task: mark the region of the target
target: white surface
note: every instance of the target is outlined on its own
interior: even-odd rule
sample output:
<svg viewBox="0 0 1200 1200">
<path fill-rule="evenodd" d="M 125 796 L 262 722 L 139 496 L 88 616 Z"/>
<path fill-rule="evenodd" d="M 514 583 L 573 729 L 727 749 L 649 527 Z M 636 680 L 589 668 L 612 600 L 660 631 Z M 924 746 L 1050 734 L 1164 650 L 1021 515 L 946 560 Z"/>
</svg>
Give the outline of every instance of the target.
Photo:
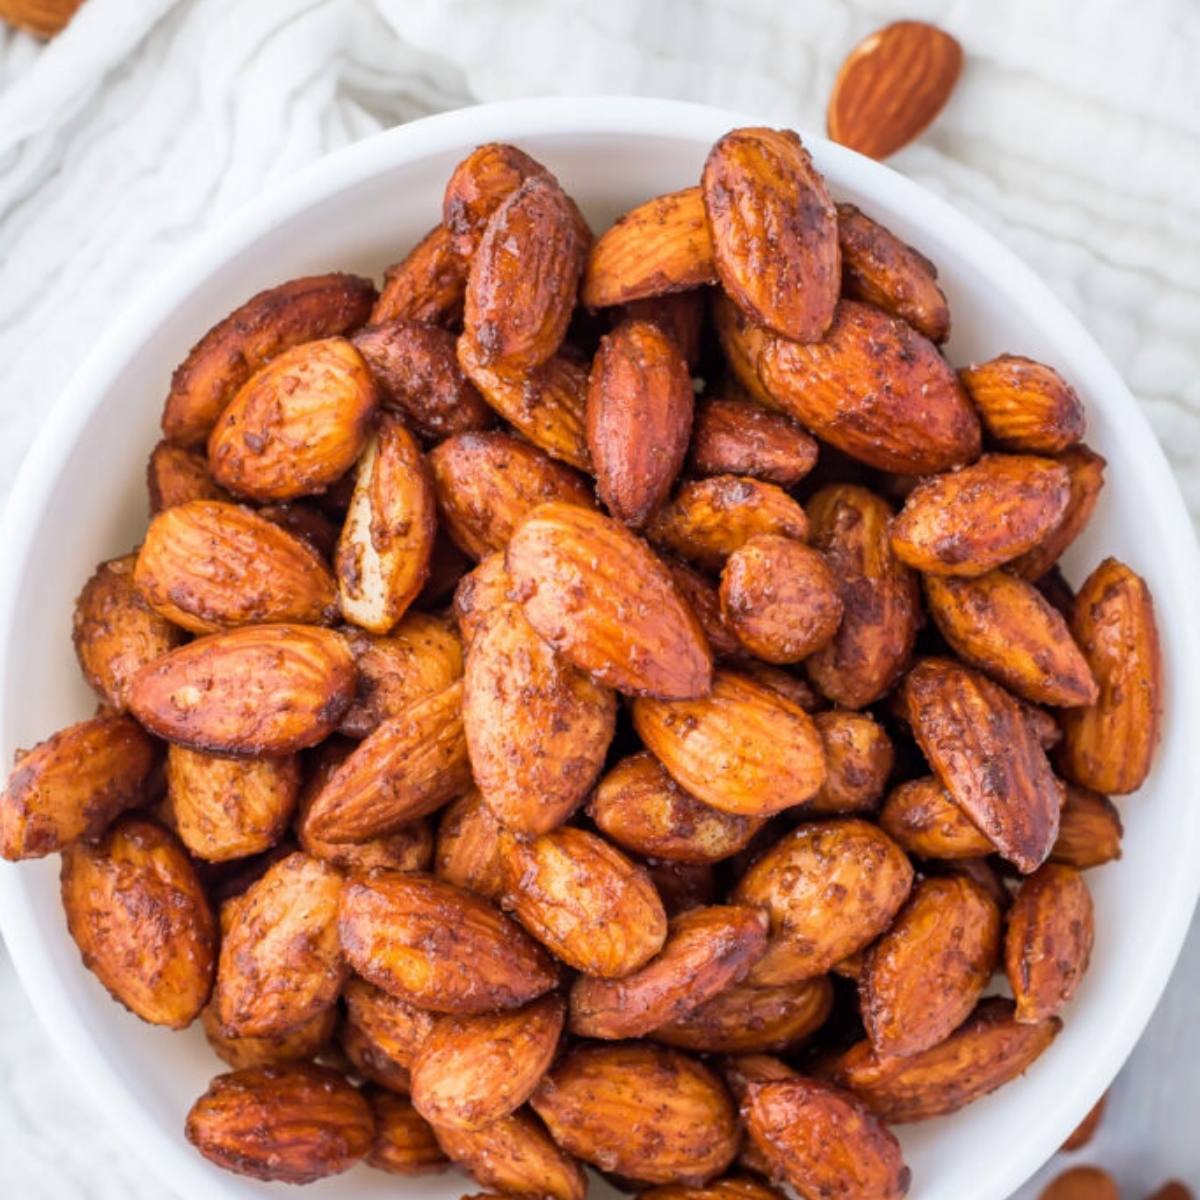
<svg viewBox="0 0 1200 1200">
<path fill-rule="evenodd" d="M 927 0 L 908 3 L 656 2 L 470 4 L 456 0 L 306 0 L 194 0 L 90 0 L 79 20 L 47 51 L 21 36 L 0 44 L 0 476 L 7 478 L 70 371 L 118 306 L 198 230 L 321 151 L 412 115 L 458 102 L 471 90 L 482 98 L 533 91 L 624 91 L 701 98 L 752 108 L 779 121 L 819 127 L 824 97 L 842 54 L 863 32 L 897 16 L 925 16 L 955 31 L 969 54 L 963 84 L 935 129 L 894 162 L 1013 245 L 1083 319 L 1139 395 L 1197 512 L 1200 387 L 1200 170 L 1200 12 L 1186 0 L 1141 3 L 1028 0 L 996 6 Z M 64 1068 L 50 1056 L 11 977 L 0 974 L 0 1139 L 6 1188 L 25 1198 L 97 1195 L 163 1196 L 112 1142 Z M 1193 1133 L 1200 1106 L 1200 1047 L 1193 1000 L 1200 983 L 1200 938 L 1194 938 L 1171 992 L 1121 1080 L 1102 1135 L 1083 1156 L 1110 1164 L 1135 1200 L 1171 1172 L 1200 1185 L 1200 1147 Z"/>
</svg>

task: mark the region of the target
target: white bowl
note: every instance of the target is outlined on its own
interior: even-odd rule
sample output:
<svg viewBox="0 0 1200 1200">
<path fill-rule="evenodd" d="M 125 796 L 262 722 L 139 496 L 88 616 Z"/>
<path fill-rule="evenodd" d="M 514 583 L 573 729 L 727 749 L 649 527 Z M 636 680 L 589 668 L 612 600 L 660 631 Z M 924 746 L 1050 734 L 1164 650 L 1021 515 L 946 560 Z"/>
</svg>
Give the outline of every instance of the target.
<svg viewBox="0 0 1200 1200">
<path fill-rule="evenodd" d="M 144 470 L 171 370 L 209 325 L 258 289 L 294 276 L 342 268 L 377 276 L 435 223 L 449 170 L 477 143 L 513 141 L 550 166 L 599 230 L 636 201 L 694 183 L 710 143 L 732 126 L 760 123 L 742 114 L 667 101 L 593 98 L 521 101 L 459 111 L 393 129 L 321 161 L 208 237 L 107 331 L 57 404 L 17 480 L 7 516 L 7 552 L 0 590 L 0 761 L 92 710 L 95 700 L 79 676 L 70 641 L 72 601 L 97 562 L 131 549 L 145 525 Z M 959 363 L 1013 350 L 1055 365 L 1074 383 L 1088 405 L 1088 442 L 1109 459 L 1109 481 L 1094 520 L 1067 560 L 1074 583 L 1107 553 L 1119 556 L 1147 578 L 1156 598 L 1166 661 L 1166 731 L 1153 775 L 1141 793 L 1120 803 L 1126 828 L 1123 860 L 1087 874 L 1097 905 L 1094 961 L 1057 1041 L 1023 1078 L 955 1116 L 899 1130 L 919 1200 L 1003 1200 L 1049 1156 L 1118 1071 L 1147 1021 L 1175 963 L 1200 887 L 1200 807 L 1193 796 L 1200 769 L 1200 626 L 1194 616 L 1200 573 L 1191 526 L 1167 464 L 1131 394 L 1087 333 L 1038 279 L 1007 250 L 949 206 L 889 169 L 809 134 L 804 137 L 837 197 L 854 201 L 930 256 L 939 267 L 955 321 L 948 357 Z M 82 967 L 59 910 L 56 859 L 0 869 L 0 925 L 21 978 L 52 1039 L 116 1131 L 156 1174 L 186 1200 L 223 1200 L 279 1193 L 210 1166 L 183 1139 L 184 1114 L 220 1067 L 196 1027 L 183 1035 L 148 1026 L 120 1008 Z M 362 1168 L 312 1187 L 313 1197 L 369 1198 L 410 1194 L 455 1200 L 467 1188 L 453 1175 L 405 1181 Z"/>
</svg>

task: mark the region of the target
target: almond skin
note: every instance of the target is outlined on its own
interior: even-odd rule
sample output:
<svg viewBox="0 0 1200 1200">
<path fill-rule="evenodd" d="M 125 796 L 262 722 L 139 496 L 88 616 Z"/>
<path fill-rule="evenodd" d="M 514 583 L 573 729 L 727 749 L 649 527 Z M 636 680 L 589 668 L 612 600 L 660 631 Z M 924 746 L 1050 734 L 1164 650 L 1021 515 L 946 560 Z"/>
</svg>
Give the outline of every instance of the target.
<svg viewBox="0 0 1200 1200">
<path fill-rule="evenodd" d="M 1075 601 L 1071 630 L 1099 686 L 1099 697 L 1093 706 L 1068 711 L 1063 717 L 1064 738 L 1056 759 L 1062 772 L 1070 781 L 1106 794 L 1126 794 L 1138 790 L 1149 773 L 1161 733 L 1162 715 L 1162 658 L 1152 596 L 1144 580 L 1118 560 L 1110 558 L 1103 561 L 1081 586 Z"/>
<path fill-rule="evenodd" d="M 477 248 L 492 214 L 528 177 L 549 174 L 544 166 L 515 146 L 502 143 L 489 143 L 478 147 L 455 167 L 447 183 L 443 200 L 443 225 L 449 231 L 454 250 L 468 261 Z"/>
<path fill-rule="evenodd" d="M 847 297 L 867 303 L 905 321 L 929 340 L 939 344 L 946 341 L 950 332 L 950 315 L 945 296 L 938 285 L 936 267 L 915 249 L 903 242 L 882 225 L 868 217 L 852 204 L 837 204 L 839 241 L 842 255 L 843 292 Z"/>
<path fill-rule="evenodd" d="M 529 624 L 560 654 L 604 684 L 626 694 L 681 699 L 705 694 L 711 685 L 711 653 L 695 616 L 678 593 L 665 567 L 638 538 L 614 520 L 573 505 L 553 503 L 537 507 L 514 533 L 506 553 L 507 568 Z"/>
<path fill-rule="evenodd" d="M 247 1069 L 216 1077 L 188 1113 L 185 1135 L 203 1156 L 228 1171 L 266 1181 L 303 1184 L 346 1171 L 368 1153 L 374 1137 L 374 1120 L 366 1100 L 343 1076 L 326 1067 L 300 1063 Z"/>
<path fill-rule="evenodd" d="M 767 946 L 767 918 L 760 909 L 730 905 L 695 908 L 672 919 L 662 952 L 639 970 L 617 979 L 581 978 L 572 986 L 570 1028 L 575 1035 L 613 1040 L 645 1035 L 659 1026 L 680 1019 L 742 979 Z"/>
<path fill-rule="evenodd" d="M 386 414 L 365 449 L 357 467 L 356 482 L 337 548 L 336 565 L 341 609 L 347 620 L 375 634 L 388 634 L 419 594 L 427 579 L 437 523 L 432 477 L 417 443 L 399 418 Z"/>
<path fill-rule="evenodd" d="M 992 843 L 974 824 L 935 777 L 930 776 L 900 784 L 888 796 L 879 815 L 879 826 L 908 853 L 929 859 L 969 859 L 990 854 L 993 850 Z"/>
<path fill-rule="evenodd" d="M 775 405 L 827 443 L 869 466 L 899 474 L 921 474 L 947 470 L 973 461 L 980 454 L 980 425 L 959 381 L 933 344 L 903 321 L 858 301 L 844 300 L 838 304 L 831 327 L 820 342 L 805 344 L 767 335 L 757 360 L 760 376 Z"/>
<path fill-rule="evenodd" d="M 434 442 L 461 433 L 490 428 L 495 422 L 494 414 L 457 363 L 455 335 L 447 329 L 419 321 L 399 319 L 361 329 L 351 340 L 365 360 L 378 390 L 380 405 L 397 411 L 419 436 Z"/>
<path fill-rule="evenodd" d="M 375 325 L 399 319 L 419 321 L 450 328 L 458 324 L 462 316 L 467 275 L 467 261 L 454 248 L 454 239 L 445 226 L 439 224 L 426 235 L 405 258 L 387 268 L 384 274 L 384 286 L 370 314 L 370 324 Z"/>
<path fill-rule="evenodd" d="M 789 130 L 748 128 L 729 131 L 713 145 L 701 174 L 704 205 L 713 239 L 714 259 L 721 284 L 733 300 L 759 323 L 783 337 L 802 342 L 819 340 L 829 327 L 838 299 L 841 277 L 836 211 L 823 181 L 797 135 Z"/>
<path fill-rule="evenodd" d="M 479 1129 L 513 1112 L 527 1100 L 551 1064 L 563 1027 L 566 1009 L 562 998 L 551 994 L 519 1010 L 489 1014 L 438 1018 L 415 1060 L 412 1071 L 412 1094 L 414 1107 L 437 1128 Z"/>
<path fill-rule="evenodd" d="M 437 1012 L 476 1013 L 519 1007 L 557 986 L 559 968 L 523 930 L 486 900 L 430 877 L 381 871 L 349 878 L 343 890 L 339 921 L 342 950 L 354 971 L 395 997 Z"/>
<path fill-rule="evenodd" d="M 213 500 L 198 500 L 168 508 L 152 519 L 137 557 L 133 580 L 141 594 L 154 610 L 173 623 L 193 633 L 211 633 L 241 625 L 274 623 L 323 624 L 331 622 L 337 611 L 335 581 L 319 553 L 307 543 L 245 507 Z"/>
<path fill-rule="evenodd" d="M 784 488 L 791 488 L 811 471 L 817 460 L 817 442 L 786 416 L 768 410 L 752 400 L 717 396 L 706 400 L 697 407 L 688 460 L 689 471 L 700 476 L 731 474 L 754 477 Z"/>
<path fill-rule="evenodd" d="M 156 445 L 147 463 L 147 489 L 151 514 L 155 514 L 173 505 L 193 500 L 212 499 L 223 500 L 228 498 L 224 490 L 216 485 L 209 472 L 206 455 L 200 451 L 175 445 L 165 440 Z"/>
<path fill-rule="evenodd" d="M 1074 995 L 1089 964 L 1094 938 L 1093 900 L 1081 873 L 1074 868 L 1060 863 L 1047 863 L 1022 883 L 1010 910 L 1005 942 L 1005 968 L 1016 1003 L 1015 1019 L 1021 1023 L 1038 1023 L 1058 1014 Z"/>
<path fill-rule="evenodd" d="M 201 1019 L 208 1044 L 220 1059 L 235 1069 L 281 1065 L 292 1062 L 309 1060 L 326 1048 L 337 1024 L 338 1010 L 332 1007 L 324 1010 L 292 1030 L 262 1038 L 235 1036 L 226 1031 L 219 1021 L 215 1003 L 210 1001 L 201 1013 Z"/>
<path fill-rule="evenodd" d="M 918 883 L 890 929 L 868 950 L 859 984 L 860 1003 L 867 1035 L 880 1056 L 906 1056 L 926 1050 L 944 1040 L 971 1014 L 999 963 L 1001 943 L 1001 916 L 992 898 L 963 876 L 925 879 Z"/>
<path fill-rule="evenodd" d="M 654 510 L 664 502 L 683 463 L 690 437 L 693 415 L 693 392 L 687 364 L 676 342 L 658 326 L 646 321 L 626 320 L 601 340 L 590 371 L 587 405 L 587 439 L 600 497 L 612 515 L 634 527 L 640 527 Z"/>
<path fill-rule="evenodd" d="M 1060 816 L 1060 831 L 1050 856 L 1052 861 L 1061 862 L 1082 871 L 1120 858 L 1123 829 L 1119 811 L 1108 798 L 1096 792 L 1069 784 L 1066 788 L 1066 798 Z"/>
<path fill-rule="evenodd" d="M 1069 498 L 1062 516 L 1035 545 L 1008 564 L 1008 569 L 1026 579 L 1039 580 L 1050 571 L 1069 545 L 1074 541 L 1090 521 L 1104 483 L 1105 459 L 1084 445 L 1069 447 L 1056 460 L 1067 469 L 1069 477 Z"/>
<path fill-rule="evenodd" d="M 159 736 L 194 749 L 255 756 L 287 754 L 315 744 L 332 732 L 353 696 L 355 679 L 353 658 L 343 639 L 330 630 L 298 625 L 265 625 L 248 627 L 202 638 L 175 650 L 142 668 L 132 680 L 130 709 L 142 725 Z"/>
<path fill-rule="evenodd" d="M 751 984 L 769 986 L 816 977 L 872 941 L 887 928 L 909 894 L 914 872 L 902 851 L 876 827 L 860 820 L 808 822 L 780 840 L 752 865 L 733 891 L 736 903 L 765 906 L 771 918 L 771 943 L 750 977 Z"/>
<path fill-rule="evenodd" d="M 911 655 L 920 618 L 920 595 L 916 574 L 893 554 L 888 533 L 893 512 L 887 502 L 866 489 L 851 485 L 834 485 L 819 490 L 807 503 L 812 545 L 820 551 L 837 584 L 843 607 L 842 620 L 831 642 L 805 662 L 808 677 L 825 697 L 847 708 L 859 709 L 880 699 L 901 675 Z"/>
<path fill-rule="evenodd" d="M 330 338 L 294 347 L 271 361 L 245 383 L 221 413 L 208 439 L 209 467 L 215 482 L 237 496 L 265 502 L 284 501 L 324 491 L 352 466 L 365 446 L 369 421 L 376 407 L 377 393 L 365 361 L 351 343 L 341 338 Z"/>
<path fill-rule="evenodd" d="M 721 1082 L 706 1067 L 676 1051 L 642 1042 L 583 1046 L 574 1049 L 543 1080 L 531 1102 L 557 1142 L 568 1152 L 607 1171 L 648 1183 L 682 1183 L 698 1187 L 727 1169 L 737 1152 L 739 1137 L 733 1106 Z"/>
<path fill-rule="evenodd" d="M 818 793 L 807 804 L 806 813 L 832 815 L 875 811 L 894 765 L 894 748 L 886 732 L 869 714 L 835 709 L 814 714 L 813 719 L 821 736 L 827 768 L 826 782 Z"/>
<path fill-rule="evenodd" d="M 413 1176 L 439 1172 L 446 1168 L 448 1161 L 438 1143 L 433 1129 L 408 1100 L 383 1088 L 368 1088 L 363 1093 L 370 1105 L 375 1127 L 374 1141 L 366 1159 L 367 1164 L 376 1169 L 403 1176 Z"/>
<path fill-rule="evenodd" d="M 903 693 L 914 736 L 927 760 L 955 802 L 1003 856 L 1025 874 L 1032 872 L 1047 858 L 1057 836 L 1063 789 L 1050 770 L 1045 754 L 1015 700 L 1001 687 L 971 669 L 943 659 L 926 659 L 916 665 L 906 678 Z"/>
<path fill-rule="evenodd" d="M 802 802 L 815 794 L 825 781 L 824 755 L 820 737 L 809 715 L 793 702 L 744 675 L 721 669 L 715 673 L 711 694 L 701 699 L 674 701 L 638 699 L 633 704 L 634 729 L 678 784 L 702 802 L 727 813 L 743 816 L 765 816 Z"/>
<path fill-rule="evenodd" d="M 867 1106 L 851 1093 L 816 1080 L 799 1079 L 766 1083 L 750 1083 L 742 1109 L 750 1138 L 772 1168 L 802 1195 L 817 1195 L 845 1200 L 899 1200 L 907 1194 L 911 1175 L 903 1160 L 898 1142 Z"/>
<path fill-rule="evenodd" d="M 121 819 L 94 845 L 75 843 L 62 850 L 61 893 L 68 929 L 79 948 L 84 966 L 91 970 L 117 1001 L 144 1021 L 177 1029 L 186 1028 L 202 1010 L 211 990 L 217 938 L 216 924 L 198 876 L 182 845 L 169 831 L 150 821 L 132 816 Z"/>
<path fill-rule="evenodd" d="M 260 292 L 213 327 L 190 352 L 174 373 L 162 417 L 163 433 L 169 442 L 186 447 L 203 445 L 221 414 L 245 383 L 267 363 L 300 344 L 347 334 L 366 322 L 377 295 L 371 281 L 345 273 L 300 278 Z"/>
<path fill-rule="evenodd" d="M 715 283 L 717 279 L 712 242 L 700 187 L 693 187 L 654 198 L 622 215 L 593 245 L 587 261 L 580 298 L 588 308 L 600 308 Z"/>
<path fill-rule="evenodd" d="M 1012 1001 L 997 997 L 983 1000 L 969 1019 L 942 1043 L 908 1058 L 881 1058 L 864 1039 L 835 1060 L 829 1073 L 833 1081 L 852 1091 L 889 1124 L 909 1123 L 953 1113 L 1021 1075 L 1047 1049 L 1062 1027 L 1057 1017 L 1034 1024 L 1017 1024 Z"/>
<path fill-rule="evenodd" d="M 432 1014 L 388 993 L 358 977 L 352 977 L 344 984 L 343 993 L 348 1020 L 363 1032 L 371 1042 L 396 1063 L 407 1068 L 411 1067 L 434 1028 L 436 1018 Z"/>
<path fill-rule="evenodd" d="M 892 549 L 899 559 L 929 574 L 974 577 L 988 572 L 1034 547 L 1063 516 L 1069 500 L 1069 475 L 1065 467 L 1051 459 L 1025 455 L 987 455 L 968 468 L 922 481 L 909 495 L 892 525 Z"/>
<path fill-rule="evenodd" d="M 504 903 L 531 934 L 567 965 L 588 975 L 617 979 L 641 968 L 661 950 L 667 935 L 667 919 L 661 902 L 645 870 L 595 834 L 565 826 L 525 842 L 502 832 L 499 849 L 504 883 Z"/>
<path fill-rule="evenodd" d="M 504 887 L 499 845 L 500 825 L 478 791 L 473 789 L 443 811 L 438 828 L 435 857 L 435 873 L 440 879 L 493 900 L 500 896 Z"/>
<path fill-rule="evenodd" d="M 959 374 L 991 440 L 1005 450 L 1054 455 L 1081 440 L 1087 428 L 1083 406 L 1076 392 L 1053 368 L 1024 357 L 1006 354 L 991 360 L 962 369 Z"/>
<path fill-rule="evenodd" d="M 955 38 L 935 26 L 917 21 L 900 21 L 889 24 L 858 43 L 844 61 L 836 79 L 826 115 L 829 138 L 872 158 L 883 159 L 915 139 L 934 120 L 952 93 L 962 69 L 963 51 Z"/>
<path fill-rule="evenodd" d="M 925 579 L 925 592 L 930 615 L 949 644 L 965 661 L 988 673 L 1020 696 L 1034 703 L 1068 708 L 1095 703 L 1100 692 L 1083 655 L 1075 643 L 1065 620 L 1042 596 L 1032 584 L 999 569 L 971 579 L 929 575 Z"/>
<path fill-rule="evenodd" d="M 429 456 L 439 513 L 454 543 L 476 562 L 506 547 L 516 527 L 538 504 L 556 501 L 594 508 L 592 489 L 579 474 L 523 440 L 501 432 L 466 433 L 446 439 Z"/>
</svg>

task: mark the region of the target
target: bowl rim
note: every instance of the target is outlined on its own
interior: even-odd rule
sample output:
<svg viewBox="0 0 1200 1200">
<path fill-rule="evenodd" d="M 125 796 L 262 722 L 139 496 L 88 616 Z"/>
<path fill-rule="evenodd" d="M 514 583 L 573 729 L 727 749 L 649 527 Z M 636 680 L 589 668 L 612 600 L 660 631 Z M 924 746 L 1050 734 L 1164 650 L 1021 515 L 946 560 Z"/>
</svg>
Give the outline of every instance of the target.
<svg viewBox="0 0 1200 1200">
<path fill-rule="evenodd" d="M 720 107 L 675 100 L 618 96 L 526 98 L 469 106 L 392 127 L 325 156 L 269 187 L 168 260 L 102 333 L 66 385 L 18 471 L 3 517 L 3 540 L 11 569 L 0 574 L 0 681 L 8 677 L 11 633 L 24 565 L 34 549 L 35 521 L 79 434 L 159 314 L 185 303 L 198 284 L 277 222 L 376 175 L 423 158 L 493 140 L 520 141 L 522 137 L 626 133 L 667 137 L 710 136 L 715 121 L 723 128 L 778 123 Z M 1174 586 L 1200 596 L 1200 551 L 1177 482 L 1143 412 L 1098 344 L 1047 285 L 998 239 L 948 203 L 892 169 L 802 129 L 798 132 L 820 162 L 835 162 L 842 180 L 869 193 L 883 178 L 894 196 L 922 211 L 922 223 L 936 223 L 946 240 L 967 244 L 1030 297 L 1029 305 L 1054 327 L 1052 336 L 1090 359 L 1108 394 L 1120 394 L 1125 404 L 1121 430 L 1149 475 L 1147 524 L 1164 542 Z M 160 1180 L 190 1197 L 211 1194 L 211 1178 L 198 1168 L 203 1161 L 179 1136 L 168 1136 L 151 1122 L 90 1029 L 83 1007 L 74 1007 L 56 987 L 56 974 L 42 955 L 28 915 L 30 905 L 12 864 L 0 864 L 0 929 L 19 979 L 53 1045 L 122 1143 Z M 1106 1088 L 1142 1034 L 1177 962 L 1200 891 L 1199 874 L 1190 894 L 1158 925 L 1155 956 L 1130 984 L 1108 1038 L 1064 1087 L 1059 1100 L 1020 1154 L 1014 1154 L 985 1182 L 986 1200 L 1009 1196 L 1049 1158 L 1078 1118 Z M 1199 622 L 1173 650 L 1183 663 L 1200 664 Z M 1200 808 L 1189 830 L 1181 831 L 1180 849 L 1200 849 Z M 5 728 L 4 695 L 0 690 L 0 729 Z"/>
</svg>

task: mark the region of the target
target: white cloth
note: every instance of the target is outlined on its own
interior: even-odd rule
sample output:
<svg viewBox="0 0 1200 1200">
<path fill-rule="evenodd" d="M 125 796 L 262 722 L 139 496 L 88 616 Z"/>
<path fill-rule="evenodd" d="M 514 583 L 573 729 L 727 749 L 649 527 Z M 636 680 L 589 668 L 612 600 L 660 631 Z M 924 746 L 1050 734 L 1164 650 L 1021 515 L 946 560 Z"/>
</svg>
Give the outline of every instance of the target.
<svg viewBox="0 0 1200 1200">
<path fill-rule="evenodd" d="M 1002 5 L 935 0 L 259 0 L 88 0 L 66 33 L 45 47 L 24 35 L 0 33 L 0 484 L 4 489 L 61 385 L 114 311 L 182 246 L 261 188 L 321 154 L 397 122 L 461 103 L 530 94 L 627 93 L 710 101 L 817 131 L 838 63 L 857 38 L 898 16 L 931 19 L 960 37 L 968 55 L 962 83 L 937 125 L 893 163 L 995 232 L 1038 270 L 1097 337 L 1143 403 L 1180 478 L 1193 514 L 1200 517 L 1200 31 L 1200 8 L 1186 0 L 1007 0 Z M 7 965 L 0 960 L 0 1192 L 32 1200 L 163 1197 L 163 1186 L 116 1151 L 46 1043 Z M 1193 1133 L 1200 1102 L 1200 1036 L 1192 1000 L 1200 980 L 1200 939 L 1195 930 L 1172 989 L 1120 1082 L 1103 1133 L 1083 1156 L 1110 1164 L 1131 1197 L 1147 1195 L 1171 1173 L 1200 1185 L 1200 1142 Z"/>
</svg>

